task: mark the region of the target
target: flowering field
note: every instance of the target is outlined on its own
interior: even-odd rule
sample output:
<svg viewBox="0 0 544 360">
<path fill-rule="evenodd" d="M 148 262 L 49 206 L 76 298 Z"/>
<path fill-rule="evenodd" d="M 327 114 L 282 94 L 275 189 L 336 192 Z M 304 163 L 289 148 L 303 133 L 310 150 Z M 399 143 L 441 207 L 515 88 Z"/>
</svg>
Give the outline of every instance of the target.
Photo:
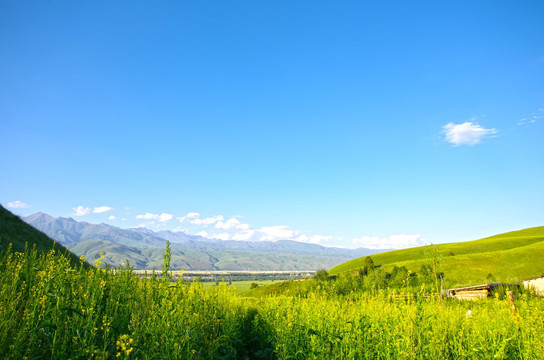
<svg viewBox="0 0 544 360">
<path fill-rule="evenodd" d="M 243 298 L 220 286 L 205 290 L 197 283 L 170 282 L 169 276 L 145 278 L 136 277 L 129 268 L 113 269 L 97 267 L 71 266 L 68 257 L 53 251 L 45 255 L 30 250 L 23 254 L 8 251 L 0 255 L 0 359 L 45 359 L 56 358 L 89 359 L 389 359 L 544 359 L 544 300 L 525 294 L 516 300 L 517 312 L 513 314 L 507 300 L 493 299 L 474 303 L 447 301 L 442 308 L 432 299 L 403 301 L 391 300 L 386 290 L 372 295 L 363 292 L 346 295 L 332 295 L 317 287 L 303 296 L 285 296 L 254 298 Z"/>
</svg>

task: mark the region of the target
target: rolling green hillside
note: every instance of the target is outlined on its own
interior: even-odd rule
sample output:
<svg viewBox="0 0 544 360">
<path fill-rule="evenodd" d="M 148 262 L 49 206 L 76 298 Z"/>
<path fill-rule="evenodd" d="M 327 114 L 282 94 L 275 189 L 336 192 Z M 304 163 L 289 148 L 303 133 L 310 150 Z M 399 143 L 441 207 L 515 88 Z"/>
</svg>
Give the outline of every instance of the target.
<svg viewBox="0 0 544 360">
<path fill-rule="evenodd" d="M 12 246 L 12 251 L 23 252 L 25 251 L 25 243 L 27 243 L 29 247 L 35 246 L 38 251 L 46 252 L 52 249 L 69 252 L 68 253 L 73 264 L 79 263 L 79 259 L 77 256 L 70 252 L 63 246 L 55 242 L 46 235 L 26 223 L 18 217 L 0 205 L 0 251 L 5 251 L 11 242 Z"/>
<path fill-rule="evenodd" d="M 436 245 L 442 256 L 441 271 L 445 274 L 444 279 L 447 286 L 476 284 L 488 281 L 487 277 L 491 272 L 494 281 L 500 281 L 509 282 L 541 275 L 544 271 L 544 227 L 537 227 L 505 233 L 474 241 Z M 372 259 L 376 265 L 381 265 L 386 271 L 390 271 L 395 266 L 405 266 L 416 273 L 425 262 L 425 247 L 413 248 L 393 251 L 372 255 Z M 364 257 L 343 263 L 330 269 L 329 274 L 338 274 L 343 272 L 356 270 L 362 266 Z"/>
</svg>

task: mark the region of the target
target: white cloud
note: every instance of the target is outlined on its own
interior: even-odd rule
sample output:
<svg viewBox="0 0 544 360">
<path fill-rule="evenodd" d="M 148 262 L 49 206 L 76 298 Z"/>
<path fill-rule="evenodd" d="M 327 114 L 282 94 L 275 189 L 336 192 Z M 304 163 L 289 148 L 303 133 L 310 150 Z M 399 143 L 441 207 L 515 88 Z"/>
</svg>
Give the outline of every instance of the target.
<svg viewBox="0 0 544 360">
<path fill-rule="evenodd" d="M 90 212 L 91 211 L 90 208 L 81 206 L 77 206 L 79 207 L 73 208 L 73 212 L 74 211 L 72 215 L 77 216 L 81 216 L 88 215 Z"/>
<path fill-rule="evenodd" d="M 300 234 L 299 233 L 288 229 L 287 226 L 282 225 L 273 226 L 263 227 L 261 229 L 257 230 L 264 235 L 259 239 L 262 241 L 272 241 L 280 239 L 290 239 Z"/>
<path fill-rule="evenodd" d="M 472 118 L 472 121 L 468 121 L 461 124 L 455 124 L 450 122 L 443 127 L 443 131 L 446 137 L 446 141 L 456 146 L 463 145 L 474 145 L 480 143 L 483 138 L 489 136 L 496 134 L 496 129 L 488 129 L 481 126 L 474 122 L 476 120 Z"/>
<path fill-rule="evenodd" d="M 136 218 L 139 219 L 151 220 L 156 218 L 159 216 L 154 214 L 148 213 L 145 214 L 141 215 L 137 215 Z"/>
<path fill-rule="evenodd" d="M 240 224 L 236 226 L 236 229 L 243 230 L 248 230 L 250 229 L 250 225 L 248 224 Z"/>
<path fill-rule="evenodd" d="M 525 116 L 517 121 L 517 125 L 522 126 L 530 124 L 533 124 L 542 119 L 544 116 L 543 114 L 544 110 L 543 108 L 539 108 L 537 112 L 534 112 L 527 116 Z"/>
<path fill-rule="evenodd" d="M 212 217 L 202 218 L 204 219 L 199 218 L 195 218 L 189 222 L 193 223 L 191 224 L 206 226 L 216 223 L 225 219 L 224 218 L 222 215 L 217 215 L 219 216 Z"/>
<path fill-rule="evenodd" d="M 117 218 L 113 215 L 111 215 L 107 218 L 110 220 L 114 220 Z"/>
<path fill-rule="evenodd" d="M 230 218 L 230 219 L 224 222 L 222 221 L 218 221 L 214 227 L 219 229 L 223 229 L 226 230 L 234 228 L 240 225 L 240 221 L 238 219 L 234 218 Z"/>
<path fill-rule="evenodd" d="M 185 221 L 186 217 L 187 216 L 183 216 L 181 217 L 177 217 L 177 219 L 180 223 Z"/>
<path fill-rule="evenodd" d="M 293 230 L 285 225 L 266 226 L 256 229 L 249 224 L 240 222 L 240 216 L 233 216 L 227 219 L 223 215 L 219 215 L 208 217 L 203 217 L 198 213 L 189 213 L 177 220 L 184 220 L 194 232 L 189 229 L 183 231 L 191 233 L 204 237 L 222 240 L 249 241 L 264 241 L 293 240 L 301 242 L 331 246 L 342 243 L 344 239 L 342 237 L 314 234 L 305 234 L 299 231 Z"/>
<path fill-rule="evenodd" d="M 31 208 L 31 205 L 25 203 L 21 201 L 18 200 L 13 202 L 8 202 L 7 207 L 10 208 L 18 208 L 20 209 Z"/>
<path fill-rule="evenodd" d="M 159 214 L 146 213 L 146 214 L 136 216 L 137 219 L 151 220 L 155 220 L 161 222 L 159 223 L 163 223 L 167 222 L 173 218 L 173 216 L 174 215 L 165 213 Z"/>
<path fill-rule="evenodd" d="M 301 242 L 316 244 L 318 244 L 322 245 L 330 242 L 333 240 L 341 240 L 341 238 L 337 238 L 332 236 L 319 235 L 317 234 L 309 236 L 304 234 L 300 234 L 295 240 Z"/>
<path fill-rule="evenodd" d="M 255 234 L 255 230 L 245 230 L 236 233 L 232 236 L 232 240 L 242 241 L 246 241 L 251 239 L 254 235 Z"/>
<path fill-rule="evenodd" d="M 103 213 L 108 212 L 113 210 L 113 208 L 108 206 L 98 206 L 100 207 L 95 207 L 92 212 L 95 213 Z"/>
<path fill-rule="evenodd" d="M 166 222 L 172 219 L 173 217 L 173 215 L 171 214 L 163 213 L 159 215 L 158 221 L 162 223 Z"/>
<path fill-rule="evenodd" d="M 223 240 L 228 240 L 230 239 L 230 235 L 227 233 L 220 233 L 222 234 L 214 235 L 213 238 Z"/>
<path fill-rule="evenodd" d="M 420 234 L 412 235 L 402 234 L 397 235 L 392 235 L 388 237 L 369 236 L 365 236 L 358 238 L 353 239 L 352 242 L 355 246 L 367 248 L 372 249 L 398 249 L 407 248 L 425 245 L 425 241 Z"/>
</svg>

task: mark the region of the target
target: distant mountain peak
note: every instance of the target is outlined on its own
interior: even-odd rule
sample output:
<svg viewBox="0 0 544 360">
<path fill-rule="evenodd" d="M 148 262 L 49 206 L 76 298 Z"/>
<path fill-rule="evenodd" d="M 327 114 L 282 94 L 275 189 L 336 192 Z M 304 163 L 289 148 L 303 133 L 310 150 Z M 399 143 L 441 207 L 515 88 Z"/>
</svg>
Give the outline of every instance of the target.
<svg viewBox="0 0 544 360">
<path fill-rule="evenodd" d="M 42 212 L 38 212 L 38 213 L 33 214 L 23 219 L 28 223 L 28 222 L 39 223 L 43 223 L 53 221 L 56 219 L 53 216 L 46 214 Z"/>
</svg>

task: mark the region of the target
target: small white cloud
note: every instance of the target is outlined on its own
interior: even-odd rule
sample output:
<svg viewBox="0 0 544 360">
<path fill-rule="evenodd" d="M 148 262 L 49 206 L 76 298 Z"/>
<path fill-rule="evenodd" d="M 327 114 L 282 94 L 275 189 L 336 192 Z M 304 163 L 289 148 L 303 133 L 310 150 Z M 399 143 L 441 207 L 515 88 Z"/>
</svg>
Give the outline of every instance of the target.
<svg viewBox="0 0 544 360">
<path fill-rule="evenodd" d="M 183 216 L 181 217 L 177 217 L 177 219 L 180 223 L 185 221 L 186 217 L 187 216 Z"/>
<path fill-rule="evenodd" d="M 108 206 L 98 206 L 100 207 L 95 207 L 92 212 L 95 213 L 103 213 L 108 212 L 113 210 L 113 208 Z"/>
<path fill-rule="evenodd" d="M 111 215 L 107 218 L 110 220 L 114 220 L 117 218 L 113 215 Z"/>
<path fill-rule="evenodd" d="M 192 220 L 191 221 L 192 224 L 206 226 L 216 223 L 225 219 L 224 218 L 222 215 L 217 215 L 219 216 L 212 217 L 202 218 L 204 219 L 199 218 L 195 218 Z"/>
<path fill-rule="evenodd" d="M 541 113 L 544 112 L 544 108 L 539 108 L 536 113 L 535 111 L 529 115 L 525 116 L 517 121 L 517 125 L 521 126 L 525 126 L 531 124 L 533 124 L 539 121 L 543 118 L 544 118 L 544 114 Z"/>
<path fill-rule="evenodd" d="M 72 215 L 77 216 L 84 216 L 89 214 L 91 210 L 87 207 L 79 206 L 75 208 L 73 208 L 73 212 L 74 211 Z"/>
<path fill-rule="evenodd" d="M 199 218 L 200 216 L 200 214 L 196 212 L 190 212 L 186 214 L 186 217 L 189 218 Z"/>
<path fill-rule="evenodd" d="M 230 235 L 227 233 L 220 233 L 222 234 L 214 235 L 213 238 L 223 240 L 228 240 L 230 239 Z"/>
<path fill-rule="evenodd" d="M 145 213 L 147 214 L 140 215 L 136 215 L 137 220 L 138 219 L 142 219 L 149 220 L 154 219 L 158 217 L 159 216 L 151 213 Z"/>
<path fill-rule="evenodd" d="M 249 230 L 251 228 L 249 224 L 238 224 L 240 225 L 236 225 L 236 229 L 243 230 Z"/>
<path fill-rule="evenodd" d="M 9 208 L 13 208 L 22 209 L 31 208 L 32 206 L 21 201 L 18 200 L 13 202 L 8 202 L 7 207 Z"/>
<path fill-rule="evenodd" d="M 263 241 L 274 241 L 280 239 L 290 239 L 294 237 L 299 235 L 299 233 L 288 229 L 287 226 L 281 225 L 271 226 L 263 227 L 257 231 L 263 234 L 260 240 Z"/>
<path fill-rule="evenodd" d="M 251 239 L 255 233 L 255 230 L 245 230 L 243 231 L 237 232 L 232 236 L 232 240 L 242 241 L 246 241 Z"/>
<path fill-rule="evenodd" d="M 234 228 L 240 225 L 240 221 L 238 219 L 234 218 L 230 218 L 230 219 L 224 222 L 222 221 L 218 221 L 215 225 L 214 227 L 219 229 L 223 229 L 226 230 Z"/>
<path fill-rule="evenodd" d="M 304 234 L 299 235 L 295 240 L 301 242 L 324 245 L 323 244 L 329 243 L 333 240 L 341 240 L 341 238 L 336 238 L 332 236 L 319 235 L 317 234 L 309 236 Z"/>
<path fill-rule="evenodd" d="M 443 132 L 445 133 L 446 141 L 456 146 L 463 145 L 474 145 L 480 143 L 483 138 L 489 136 L 496 134 L 496 129 L 488 129 L 481 126 L 474 122 L 476 120 L 472 118 L 472 121 L 468 121 L 461 124 L 455 124 L 450 122 L 443 127 Z"/>
<path fill-rule="evenodd" d="M 151 220 L 155 220 L 161 223 L 163 223 L 167 222 L 173 218 L 173 216 L 174 215 L 165 213 L 159 214 L 146 213 L 146 214 L 136 216 L 137 219 Z"/>
<path fill-rule="evenodd" d="M 172 219 L 173 217 L 173 215 L 171 214 L 163 213 L 159 215 L 158 221 L 162 223 L 166 222 Z"/>
<path fill-rule="evenodd" d="M 201 231 L 195 234 L 202 237 L 209 237 L 209 234 L 205 231 Z"/>
<path fill-rule="evenodd" d="M 365 236 L 358 238 L 352 240 L 354 245 L 366 248 L 373 249 L 400 249 L 413 247 L 425 245 L 425 241 L 422 238 L 420 234 L 412 235 L 402 234 L 397 235 L 392 235 L 388 237 L 369 236 Z"/>
</svg>

